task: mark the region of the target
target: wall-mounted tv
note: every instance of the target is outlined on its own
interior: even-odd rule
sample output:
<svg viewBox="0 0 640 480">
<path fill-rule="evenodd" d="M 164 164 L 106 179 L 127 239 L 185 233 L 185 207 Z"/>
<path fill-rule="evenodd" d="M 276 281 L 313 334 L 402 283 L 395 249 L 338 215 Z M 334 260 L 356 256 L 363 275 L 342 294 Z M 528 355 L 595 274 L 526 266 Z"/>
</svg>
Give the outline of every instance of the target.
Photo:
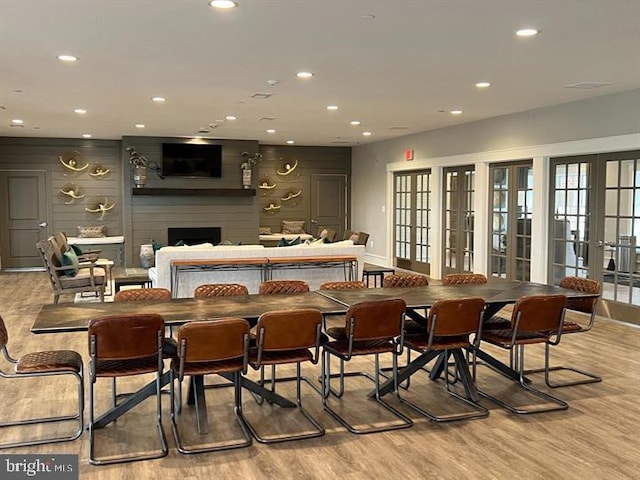
<svg viewBox="0 0 640 480">
<path fill-rule="evenodd" d="M 222 145 L 178 143 L 162 143 L 162 172 L 163 176 L 199 177 L 222 177 Z"/>
</svg>

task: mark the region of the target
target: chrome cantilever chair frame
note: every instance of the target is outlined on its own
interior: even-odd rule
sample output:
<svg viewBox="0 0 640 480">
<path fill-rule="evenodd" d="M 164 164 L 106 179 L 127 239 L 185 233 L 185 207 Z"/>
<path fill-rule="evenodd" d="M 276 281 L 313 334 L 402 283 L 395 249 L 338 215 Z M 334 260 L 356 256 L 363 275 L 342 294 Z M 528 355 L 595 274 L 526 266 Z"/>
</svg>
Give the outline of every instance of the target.
<svg viewBox="0 0 640 480">
<path fill-rule="evenodd" d="M 71 441 L 80 437 L 84 429 L 83 415 L 84 411 L 84 380 L 82 358 L 77 352 L 64 350 L 39 352 L 33 352 L 16 359 L 9 354 L 6 344 L 8 340 L 8 336 L 4 322 L 0 316 L 0 344 L 5 359 L 12 365 L 14 373 L 6 372 L 0 369 L 0 377 L 8 379 L 43 377 L 66 375 L 71 375 L 76 378 L 78 385 L 78 410 L 76 414 L 15 420 L 0 423 L 0 428 L 77 420 L 78 428 L 74 433 L 64 436 L 56 436 L 38 439 L 28 439 L 0 444 L 0 449 L 17 447 L 30 446 L 52 443 Z"/>
</svg>

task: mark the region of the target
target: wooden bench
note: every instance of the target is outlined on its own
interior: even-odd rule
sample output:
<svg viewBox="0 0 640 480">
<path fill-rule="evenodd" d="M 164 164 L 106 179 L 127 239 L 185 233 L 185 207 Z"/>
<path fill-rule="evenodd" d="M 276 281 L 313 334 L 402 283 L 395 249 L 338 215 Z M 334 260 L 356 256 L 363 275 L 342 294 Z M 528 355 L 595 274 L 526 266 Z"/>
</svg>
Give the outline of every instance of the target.
<svg viewBox="0 0 640 480">
<path fill-rule="evenodd" d="M 257 270 L 261 270 L 261 277 L 264 281 L 266 277 L 268 259 L 264 257 L 256 258 L 231 258 L 209 259 L 179 259 L 171 260 L 171 282 L 173 296 L 177 295 L 179 284 L 180 272 L 199 271 L 226 270 L 242 270 L 246 269 Z"/>
</svg>

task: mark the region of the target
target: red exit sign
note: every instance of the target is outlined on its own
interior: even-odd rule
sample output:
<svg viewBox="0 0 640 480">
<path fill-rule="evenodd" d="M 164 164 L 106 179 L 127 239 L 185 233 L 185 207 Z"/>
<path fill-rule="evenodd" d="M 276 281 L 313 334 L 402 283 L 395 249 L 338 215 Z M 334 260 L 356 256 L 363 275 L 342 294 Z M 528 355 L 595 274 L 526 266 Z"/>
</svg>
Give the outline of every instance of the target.
<svg viewBox="0 0 640 480">
<path fill-rule="evenodd" d="M 404 154 L 404 160 L 407 161 L 413 160 L 414 156 L 414 154 L 413 149 L 409 148 L 410 149 L 405 149 Z"/>
</svg>

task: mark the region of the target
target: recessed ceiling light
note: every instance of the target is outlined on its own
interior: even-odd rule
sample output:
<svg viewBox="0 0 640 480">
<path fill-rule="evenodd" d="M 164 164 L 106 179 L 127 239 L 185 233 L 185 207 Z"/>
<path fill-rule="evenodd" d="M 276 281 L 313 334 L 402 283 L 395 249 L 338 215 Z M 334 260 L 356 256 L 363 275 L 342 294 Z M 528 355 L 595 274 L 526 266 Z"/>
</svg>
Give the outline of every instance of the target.
<svg viewBox="0 0 640 480">
<path fill-rule="evenodd" d="M 293 144 L 296 142 L 293 140 L 287 140 L 286 143 L 289 144 Z"/>
<path fill-rule="evenodd" d="M 478 82 L 474 85 L 478 88 L 487 88 L 491 86 L 491 83 L 489 82 L 484 81 L 482 82 Z"/>
<path fill-rule="evenodd" d="M 237 117 L 232 115 L 228 115 L 224 118 L 227 120 L 228 120 L 232 121 L 237 119 Z"/>
<path fill-rule="evenodd" d="M 361 134 L 364 136 L 371 136 L 372 134 L 372 132 L 368 131 L 366 131 Z"/>
<path fill-rule="evenodd" d="M 71 55 L 63 54 L 57 56 L 57 59 L 64 62 L 74 62 L 78 61 L 78 57 Z"/>
<path fill-rule="evenodd" d="M 151 98 L 152 101 L 156 103 L 162 103 L 166 102 L 166 98 L 164 97 L 159 96 L 155 96 Z"/>
<path fill-rule="evenodd" d="M 299 78 L 304 78 L 304 79 L 313 77 L 314 75 L 312 72 L 303 71 L 296 73 L 296 75 Z"/>
<path fill-rule="evenodd" d="M 24 123 L 25 122 L 21 119 L 12 119 L 11 122 L 12 124 L 17 125 L 23 125 Z"/>
<path fill-rule="evenodd" d="M 78 114 L 86 114 L 88 110 L 80 108 L 76 108 L 75 110 L 74 108 L 74 112 Z"/>
<path fill-rule="evenodd" d="M 350 125 L 354 126 L 358 126 L 361 125 L 361 122 L 357 120 L 352 120 L 354 121 L 350 121 Z"/>
<path fill-rule="evenodd" d="M 90 138 L 93 136 L 90 134 L 84 133 L 86 134 L 82 134 L 82 137 L 85 138 Z"/>
<path fill-rule="evenodd" d="M 238 6 L 238 3 L 234 1 L 230 0 L 211 0 L 209 3 L 210 6 L 214 8 L 221 9 L 229 9 L 234 8 Z"/>
<path fill-rule="evenodd" d="M 339 109 L 340 108 L 336 105 L 329 105 L 325 108 L 328 110 L 334 111 Z"/>
<path fill-rule="evenodd" d="M 463 111 L 461 110 L 452 110 L 449 112 L 453 115 L 459 115 L 463 113 Z"/>
<path fill-rule="evenodd" d="M 135 128 L 142 129 L 146 127 L 146 125 L 144 124 L 135 124 Z"/>
<path fill-rule="evenodd" d="M 540 32 L 536 29 L 532 28 L 524 28 L 517 31 L 516 30 L 516 35 L 522 37 L 529 37 L 537 35 Z"/>
<path fill-rule="evenodd" d="M 276 130 L 274 129 L 267 129 L 266 132 L 270 134 L 272 134 L 276 133 Z"/>
</svg>

